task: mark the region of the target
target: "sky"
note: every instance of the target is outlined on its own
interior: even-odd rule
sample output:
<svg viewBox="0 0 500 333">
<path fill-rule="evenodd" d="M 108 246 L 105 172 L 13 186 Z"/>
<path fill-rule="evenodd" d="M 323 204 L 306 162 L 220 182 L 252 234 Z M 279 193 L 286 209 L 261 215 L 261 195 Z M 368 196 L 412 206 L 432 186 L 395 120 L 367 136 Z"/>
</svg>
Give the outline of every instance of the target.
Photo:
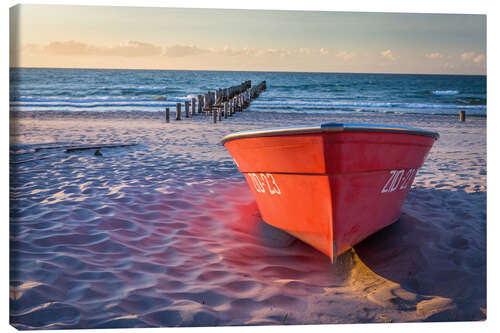
<svg viewBox="0 0 500 333">
<path fill-rule="evenodd" d="M 10 9 L 10 67 L 47 67 L 149 69 L 229 70 L 325 72 L 449 74 L 486 74 L 486 16 L 466 14 L 420 14 L 247 10 L 81 6 L 47 5 L 19 5 Z"/>
</svg>

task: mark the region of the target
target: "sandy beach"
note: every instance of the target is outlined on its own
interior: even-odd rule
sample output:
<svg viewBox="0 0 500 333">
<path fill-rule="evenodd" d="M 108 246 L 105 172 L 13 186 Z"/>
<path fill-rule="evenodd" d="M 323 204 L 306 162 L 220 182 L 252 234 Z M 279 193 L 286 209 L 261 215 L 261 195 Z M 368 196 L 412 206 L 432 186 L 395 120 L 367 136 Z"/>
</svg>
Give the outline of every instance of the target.
<svg viewBox="0 0 500 333">
<path fill-rule="evenodd" d="M 162 112 L 24 112 L 11 114 L 11 284 L 10 288 L 11 324 L 20 329 L 295 324 L 444 321 L 473 321 L 486 319 L 486 117 L 470 117 L 464 124 L 450 116 L 381 114 L 315 114 L 256 112 L 248 110 L 214 125 L 202 115 L 166 124 Z M 263 222 L 249 188 L 219 139 L 235 131 L 271 127 L 328 122 L 375 123 L 418 127 L 439 132 L 442 137 L 435 144 L 413 184 L 398 222 L 373 235 L 331 264 L 327 256 Z M 135 144 L 127 147 L 101 149 L 102 156 L 94 156 L 94 149 L 66 153 L 64 146 L 114 144 Z"/>
</svg>

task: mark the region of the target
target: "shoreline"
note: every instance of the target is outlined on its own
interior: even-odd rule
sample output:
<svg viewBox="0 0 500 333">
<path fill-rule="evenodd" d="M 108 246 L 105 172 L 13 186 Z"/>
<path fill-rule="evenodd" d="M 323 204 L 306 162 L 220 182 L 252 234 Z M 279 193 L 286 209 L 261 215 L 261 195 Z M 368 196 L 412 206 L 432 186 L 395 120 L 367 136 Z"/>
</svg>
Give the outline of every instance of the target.
<svg viewBox="0 0 500 333">
<path fill-rule="evenodd" d="M 129 119 L 164 120 L 165 116 L 165 110 L 161 111 L 10 111 L 10 120 L 14 119 L 33 118 L 42 119 L 79 118 L 102 119 Z M 249 109 L 243 112 L 259 113 L 275 117 L 281 115 L 291 117 L 299 117 L 310 116 L 314 118 L 331 118 L 335 116 L 343 118 L 347 118 L 351 117 L 355 118 L 370 117 L 376 117 L 383 118 L 384 116 L 407 117 L 430 117 L 454 119 L 458 122 L 459 113 L 453 114 L 435 114 L 415 113 L 393 112 L 347 112 L 343 111 L 333 112 L 306 112 L 264 111 L 260 111 L 250 105 Z M 206 118 L 208 119 L 206 115 L 197 115 L 188 119 L 182 118 L 181 122 L 186 120 L 191 121 L 198 121 Z M 487 115 L 471 114 L 466 114 L 467 119 L 472 118 L 487 119 Z M 170 110 L 170 114 L 175 114 L 175 110 Z M 230 119 L 229 121 L 238 121 Z M 240 114 L 239 112 L 236 117 Z"/>
</svg>

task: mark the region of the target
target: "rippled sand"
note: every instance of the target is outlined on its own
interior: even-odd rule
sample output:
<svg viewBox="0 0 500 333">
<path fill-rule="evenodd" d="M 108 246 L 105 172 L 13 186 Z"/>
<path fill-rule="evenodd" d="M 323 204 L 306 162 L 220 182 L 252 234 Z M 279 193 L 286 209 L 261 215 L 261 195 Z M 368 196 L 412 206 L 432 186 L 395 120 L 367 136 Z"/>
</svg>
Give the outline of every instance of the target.
<svg viewBox="0 0 500 333">
<path fill-rule="evenodd" d="M 265 113 L 246 111 L 215 125 L 204 116 L 165 125 L 162 113 L 55 113 L 11 115 L 11 285 L 10 289 L 11 323 L 21 329 L 287 324 L 479 320 L 486 319 L 486 119 L 470 117 L 466 123 L 458 123 L 455 117 L 383 115 L 312 115 Z M 325 121 L 396 124 L 437 130 L 441 135 L 416 178 L 399 221 L 369 238 L 331 264 L 326 256 L 286 234 L 263 223 L 249 189 L 219 139 L 231 132 L 256 128 L 318 123 Z M 134 146 L 101 149 L 102 156 L 94 156 L 94 150 L 65 153 L 64 146 L 126 143 Z"/>
</svg>

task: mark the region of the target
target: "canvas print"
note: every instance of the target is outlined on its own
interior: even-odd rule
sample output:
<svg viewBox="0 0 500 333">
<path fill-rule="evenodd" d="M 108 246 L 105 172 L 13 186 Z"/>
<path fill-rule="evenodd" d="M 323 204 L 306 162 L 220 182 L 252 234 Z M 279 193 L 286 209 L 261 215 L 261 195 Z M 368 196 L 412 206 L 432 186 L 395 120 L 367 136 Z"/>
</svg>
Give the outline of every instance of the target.
<svg viewBox="0 0 500 333">
<path fill-rule="evenodd" d="M 324 324 L 477 321 L 486 321 L 486 122 L 486 15 L 435 14 L 82 6 L 20 5 L 10 8 L 10 324 L 20 330 L 45 329 Z"/>
</svg>

